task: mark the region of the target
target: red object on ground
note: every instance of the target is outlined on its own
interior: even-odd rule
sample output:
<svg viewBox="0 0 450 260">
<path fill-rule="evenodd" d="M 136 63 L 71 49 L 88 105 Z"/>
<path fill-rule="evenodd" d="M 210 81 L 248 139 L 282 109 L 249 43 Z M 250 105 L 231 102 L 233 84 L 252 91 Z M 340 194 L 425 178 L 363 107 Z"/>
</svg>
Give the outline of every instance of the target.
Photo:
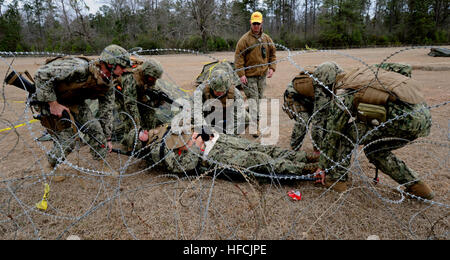
<svg viewBox="0 0 450 260">
<path fill-rule="evenodd" d="M 294 201 L 298 201 L 301 200 L 302 195 L 301 195 L 300 191 L 295 191 L 293 190 L 288 192 L 288 196 L 292 198 Z"/>
</svg>

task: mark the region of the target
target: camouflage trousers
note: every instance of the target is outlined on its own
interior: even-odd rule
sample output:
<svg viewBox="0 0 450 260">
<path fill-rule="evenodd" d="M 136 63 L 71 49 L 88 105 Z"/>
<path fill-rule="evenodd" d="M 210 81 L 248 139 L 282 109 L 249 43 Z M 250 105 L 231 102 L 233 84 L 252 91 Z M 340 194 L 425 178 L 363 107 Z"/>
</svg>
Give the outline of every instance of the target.
<svg viewBox="0 0 450 260">
<path fill-rule="evenodd" d="M 71 111 L 75 121 L 83 127 L 79 130 L 85 134 L 86 140 L 90 147 L 90 151 L 94 159 L 99 160 L 107 155 L 107 149 L 105 146 L 107 141 L 100 123 L 97 119 L 95 119 L 88 105 L 84 102 L 78 106 L 78 111 Z M 53 167 L 65 160 L 65 157 L 72 152 L 75 147 L 77 140 L 81 138 L 78 133 L 74 133 L 74 128 L 70 127 L 58 132 L 49 131 L 53 138 L 53 146 L 49 153 L 47 153 L 47 157 L 49 164 Z"/>
<path fill-rule="evenodd" d="M 390 104 L 388 107 L 388 119 L 400 118 L 387 123 L 384 127 L 380 127 L 374 130 L 375 126 L 369 126 L 363 123 L 349 124 L 346 135 L 351 138 L 352 142 L 364 145 L 364 152 L 371 163 L 398 183 L 408 186 L 416 183 L 419 179 L 418 174 L 411 169 L 400 159 L 395 156 L 392 151 L 403 147 L 412 141 L 418 138 L 428 136 L 432 124 L 430 110 L 423 104 L 410 106 L 398 104 Z M 352 152 L 354 145 L 344 138 L 341 138 L 340 144 L 337 148 L 339 153 L 344 157 Z M 340 169 L 329 173 L 332 179 L 347 180 L 346 170 Z M 348 168 L 350 162 L 347 160 L 339 164 L 344 168 Z M 357 134 L 360 139 L 357 139 Z"/>
<path fill-rule="evenodd" d="M 296 115 L 296 121 L 294 125 L 291 137 L 290 145 L 292 149 L 298 151 L 301 147 L 308 131 L 310 125 L 312 125 L 311 132 L 312 139 L 315 143 L 314 147 L 320 147 L 319 143 L 323 138 L 323 131 L 318 128 L 319 126 L 322 127 L 323 123 L 316 118 L 312 118 L 310 122 L 311 113 L 307 112 L 297 112 Z M 309 120 L 309 125 L 308 123 Z"/>
<path fill-rule="evenodd" d="M 113 110 L 113 122 L 112 129 L 113 131 L 112 136 L 112 140 L 113 142 L 120 141 L 123 137 L 124 134 L 126 130 L 125 128 L 126 124 L 123 121 L 123 119 L 119 113 L 116 106 Z M 98 100 L 86 100 L 85 102 L 88 106 L 92 113 L 95 118 L 99 118 L 100 117 L 99 110 L 99 104 Z"/>
<path fill-rule="evenodd" d="M 251 171 L 263 173 L 288 174 L 301 175 L 311 173 L 312 168 L 307 171 L 307 162 L 306 153 L 302 151 L 294 151 L 288 150 L 275 146 L 266 146 L 243 138 L 226 135 L 221 134 L 214 147 L 208 155 L 208 158 L 223 164 L 234 166 L 241 169 L 247 169 Z"/>
<path fill-rule="evenodd" d="M 138 129 L 135 128 L 135 125 L 131 119 L 127 116 L 123 114 L 120 115 L 121 121 L 117 128 L 118 128 L 116 135 L 121 137 L 120 143 L 129 151 L 133 149 L 138 150 L 142 149 L 142 145 L 141 142 L 137 142 L 135 147 L 135 138 L 139 130 L 149 130 L 157 127 L 163 123 L 155 118 L 155 111 L 149 109 L 144 112 L 140 114 L 141 126 L 137 125 Z M 143 129 L 139 129 L 140 126 Z"/>
<path fill-rule="evenodd" d="M 244 86 L 244 92 L 247 98 L 247 100 L 251 99 L 255 101 L 256 101 L 256 107 L 250 104 L 249 109 L 251 122 L 259 122 L 260 116 L 260 100 L 264 98 L 264 92 L 267 84 L 266 83 L 266 75 L 262 75 L 264 76 L 250 77 L 247 78 L 248 82 L 247 86 Z"/>
</svg>

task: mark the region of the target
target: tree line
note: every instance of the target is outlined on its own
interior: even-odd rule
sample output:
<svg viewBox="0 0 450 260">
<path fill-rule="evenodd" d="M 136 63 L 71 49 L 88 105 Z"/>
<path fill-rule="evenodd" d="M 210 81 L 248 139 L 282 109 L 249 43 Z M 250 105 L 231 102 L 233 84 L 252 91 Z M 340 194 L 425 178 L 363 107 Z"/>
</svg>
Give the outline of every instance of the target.
<svg viewBox="0 0 450 260">
<path fill-rule="evenodd" d="M 42 51 L 91 54 L 97 53 L 107 45 L 113 43 L 118 44 L 126 48 L 141 47 L 145 49 L 166 48 L 180 48 L 207 51 L 232 51 L 240 37 L 249 30 L 249 21 L 252 11 L 261 11 L 264 16 L 264 31 L 270 35 L 274 41 L 291 49 L 301 49 L 307 46 L 315 48 L 334 48 L 379 45 L 397 45 L 412 44 L 417 45 L 446 44 L 450 42 L 449 16 L 450 0 L 238 0 L 109 0 L 94 14 L 84 0 L 0 0 L 0 51 Z"/>
</svg>

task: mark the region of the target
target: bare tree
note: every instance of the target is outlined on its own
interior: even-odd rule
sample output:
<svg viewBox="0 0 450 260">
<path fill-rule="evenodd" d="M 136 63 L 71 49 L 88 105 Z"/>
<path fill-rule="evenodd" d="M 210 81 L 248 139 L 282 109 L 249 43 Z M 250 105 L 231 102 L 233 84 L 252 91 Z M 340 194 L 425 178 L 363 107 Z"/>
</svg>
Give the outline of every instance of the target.
<svg viewBox="0 0 450 260">
<path fill-rule="evenodd" d="M 211 31 L 214 25 L 212 21 L 213 21 L 215 6 L 215 1 L 207 0 L 192 0 L 188 1 L 188 6 L 189 6 L 197 27 L 201 34 L 203 45 L 204 51 L 207 47 L 207 41 L 208 37 L 211 33 Z"/>
<path fill-rule="evenodd" d="M 72 23 L 78 23 L 78 24 L 80 28 L 77 30 L 73 31 L 73 33 L 77 34 L 82 37 L 82 38 L 88 42 L 91 42 L 91 37 L 89 31 L 89 26 L 88 22 L 83 13 L 83 11 L 88 10 L 89 8 L 86 4 L 84 0 L 69 0 L 69 4 L 72 9 L 75 13 L 76 18 L 74 22 Z"/>
<path fill-rule="evenodd" d="M 436 29 L 448 27 L 448 19 L 450 12 L 449 13 L 450 6 L 450 2 L 447 0 L 434 0 L 432 4 L 433 11 L 434 15 L 434 20 L 436 28 Z"/>
<path fill-rule="evenodd" d="M 66 9 L 65 0 L 60 0 L 61 5 L 62 9 L 62 19 L 64 23 L 65 27 L 67 31 L 66 35 L 69 36 L 66 38 L 70 38 L 71 33 L 72 35 L 71 28 L 69 18 L 69 16 Z"/>
<path fill-rule="evenodd" d="M 305 14 L 304 35 L 306 41 L 307 38 L 308 22 L 308 0 L 305 0 Z"/>
</svg>

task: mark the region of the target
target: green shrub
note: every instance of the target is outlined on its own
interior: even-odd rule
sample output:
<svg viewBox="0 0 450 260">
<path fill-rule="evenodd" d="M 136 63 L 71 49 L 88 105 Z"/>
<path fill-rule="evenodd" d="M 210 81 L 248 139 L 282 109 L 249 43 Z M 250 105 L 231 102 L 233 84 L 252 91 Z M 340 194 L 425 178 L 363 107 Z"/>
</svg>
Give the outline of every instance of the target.
<svg viewBox="0 0 450 260">
<path fill-rule="evenodd" d="M 230 50 L 230 46 L 226 40 L 218 36 L 214 37 L 212 37 L 208 39 L 207 44 L 207 49 L 210 51 L 225 51 Z"/>
<path fill-rule="evenodd" d="M 449 34 L 445 31 L 441 30 L 437 30 L 434 34 L 435 39 L 436 43 L 448 43 L 450 41 Z"/>
<path fill-rule="evenodd" d="M 151 35 L 147 34 L 144 35 L 139 37 L 136 43 L 136 46 L 141 47 L 145 50 L 146 49 L 153 49 L 164 48 L 165 46 L 156 38 Z"/>
<path fill-rule="evenodd" d="M 201 36 L 197 35 L 191 35 L 187 40 L 183 47 L 183 48 L 195 50 L 199 50 L 202 49 L 203 45 L 202 39 Z"/>
</svg>

